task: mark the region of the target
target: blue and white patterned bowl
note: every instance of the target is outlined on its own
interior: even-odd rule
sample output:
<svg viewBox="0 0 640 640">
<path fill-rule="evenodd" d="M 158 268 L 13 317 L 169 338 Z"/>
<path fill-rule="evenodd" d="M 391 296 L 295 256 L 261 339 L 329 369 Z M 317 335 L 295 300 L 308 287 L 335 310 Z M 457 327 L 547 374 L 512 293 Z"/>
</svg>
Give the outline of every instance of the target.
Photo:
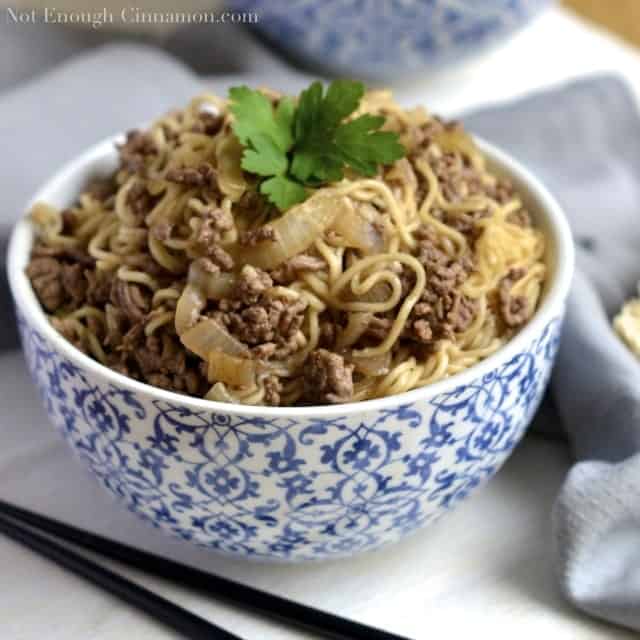
<svg viewBox="0 0 640 640">
<path fill-rule="evenodd" d="M 253 12 L 259 17 L 254 29 L 272 44 L 300 62 L 335 73 L 392 81 L 424 71 L 433 71 L 477 54 L 505 39 L 528 22 L 543 9 L 551 4 L 554 0 L 228 0 L 227 5 L 236 10 Z"/>
<path fill-rule="evenodd" d="M 237 557 L 296 561 L 344 556 L 393 542 L 438 518 L 491 477 L 499 468 L 521 438 L 540 401 L 552 367 L 573 265 L 572 239 L 559 205 L 528 171 L 489 144 L 479 145 L 498 171 L 509 176 L 525 196 L 527 206 L 548 236 L 550 279 L 539 310 L 527 326 L 500 351 L 465 372 L 436 384 L 396 396 L 348 405 L 304 408 L 249 407 L 199 400 L 154 388 L 113 372 L 75 349 L 50 326 L 24 273 L 32 240 L 32 228 L 26 218 L 16 225 L 8 257 L 10 282 L 18 313 L 25 357 L 53 425 L 97 479 L 131 510 L 161 529 L 197 544 Z M 68 207 L 91 176 L 112 170 L 116 165 L 113 139 L 96 146 L 59 172 L 34 198 Z"/>
</svg>

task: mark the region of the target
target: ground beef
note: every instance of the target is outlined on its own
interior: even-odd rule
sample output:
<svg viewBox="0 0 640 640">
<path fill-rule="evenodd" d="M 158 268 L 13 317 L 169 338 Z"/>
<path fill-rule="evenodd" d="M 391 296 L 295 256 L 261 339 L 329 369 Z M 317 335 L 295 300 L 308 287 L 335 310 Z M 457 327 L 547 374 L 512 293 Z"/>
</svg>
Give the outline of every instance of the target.
<svg viewBox="0 0 640 640">
<path fill-rule="evenodd" d="M 62 285 L 67 295 L 70 299 L 70 303 L 72 307 L 77 308 L 81 306 L 86 296 L 88 285 L 82 264 L 77 263 L 71 264 L 63 264 L 61 274 Z"/>
<path fill-rule="evenodd" d="M 260 302 L 236 312 L 228 312 L 223 320 L 231 332 L 241 341 L 249 345 L 256 345 L 268 342 L 274 342 L 280 345 L 288 344 L 300 328 L 304 318 L 304 311 L 307 306 L 305 302 L 299 301 L 293 303 L 275 299 Z"/>
<path fill-rule="evenodd" d="M 206 375 L 201 375 L 195 360 L 188 362 L 189 357 L 176 336 L 161 328 L 154 335 L 146 336 L 144 332 L 145 321 L 141 321 L 133 325 L 121 339 L 118 348 L 111 352 L 111 367 L 126 375 L 143 380 L 155 386 L 169 390 L 182 392 L 192 395 L 203 395 L 208 387 Z"/>
<path fill-rule="evenodd" d="M 419 342 L 427 344 L 433 341 L 433 333 L 430 322 L 424 319 L 423 319 L 413 321 L 411 327 L 416 338 Z"/>
<path fill-rule="evenodd" d="M 392 318 L 386 317 L 381 317 L 374 315 L 371 319 L 365 333 L 368 336 L 381 341 L 385 339 L 389 332 L 393 323 Z"/>
<path fill-rule="evenodd" d="M 262 242 L 275 240 L 276 235 L 274 229 L 269 225 L 264 225 L 255 229 L 242 232 L 239 238 L 239 243 L 243 246 L 252 247 Z"/>
<path fill-rule="evenodd" d="M 132 323 L 137 323 L 143 320 L 149 309 L 150 303 L 148 293 L 144 292 L 143 288 L 136 284 L 124 281 L 116 277 L 113 279 L 110 294 L 110 298 L 111 304 L 122 309 L 128 319 Z"/>
<path fill-rule="evenodd" d="M 427 289 L 433 289 L 435 293 L 445 295 L 464 282 L 473 269 L 473 262 L 469 254 L 460 258 L 452 258 L 438 246 L 436 235 L 428 225 L 423 225 L 417 230 L 416 235 L 418 241 L 416 256 L 425 269 L 427 280 Z"/>
<path fill-rule="evenodd" d="M 138 130 L 133 130 L 126 133 L 126 140 L 124 144 L 118 146 L 120 161 L 122 167 L 126 170 L 132 173 L 140 172 L 145 166 L 147 157 L 151 156 L 157 153 L 157 148 L 150 135 Z"/>
<path fill-rule="evenodd" d="M 127 317 L 123 310 L 109 303 L 106 303 L 105 308 L 106 331 L 105 342 L 106 346 L 114 348 L 121 344 L 127 323 Z"/>
<path fill-rule="evenodd" d="M 431 344 L 443 338 L 451 338 L 455 333 L 464 331 L 470 326 L 477 312 L 477 304 L 460 292 L 460 288 L 474 268 L 470 257 L 452 258 L 439 247 L 434 232 L 426 224 L 417 230 L 418 245 L 416 251 L 416 256 L 426 270 L 426 285 L 419 302 L 414 306 L 404 331 L 403 336 L 423 344 Z"/>
<path fill-rule="evenodd" d="M 445 199 L 450 202 L 458 202 L 473 196 L 486 192 L 486 188 L 482 181 L 481 174 L 470 164 L 469 160 L 458 152 L 443 152 L 441 153 L 428 153 L 427 158 L 431 168 L 438 180 L 440 190 Z M 418 180 L 424 194 L 428 189 L 424 176 Z"/>
<path fill-rule="evenodd" d="M 478 310 L 476 302 L 465 295 L 460 294 L 454 298 L 454 303 L 451 309 L 447 313 L 446 320 L 449 325 L 450 329 L 454 332 L 460 333 L 465 331 L 470 327 L 474 320 Z"/>
<path fill-rule="evenodd" d="M 224 209 L 217 207 L 209 207 L 202 213 L 202 221 L 197 238 L 197 241 L 205 245 L 215 242 L 219 242 L 223 233 L 233 228 L 233 219 L 231 213 Z"/>
<path fill-rule="evenodd" d="M 233 269 L 234 265 L 234 258 L 221 246 L 222 234 L 233 227 L 233 221 L 229 212 L 217 207 L 210 207 L 201 214 L 201 220 L 194 239 L 194 248 L 196 252 L 207 257 L 210 263 L 215 264 L 220 270 L 227 271 Z"/>
<path fill-rule="evenodd" d="M 88 287 L 86 293 L 87 301 L 90 305 L 102 308 L 109 302 L 111 295 L 111 291 L 114 275 L 113 271 L 99 270 L 86 270 L 85 273 L 88 283 Z"/>
<path fill-rule="evenodd" d="M 224 325 L 235 337 L 252 348 L 254 354 L 259 359 L 268 359 L 274 357 L 280 360 L 299 347 L 295 340 L 304 320 L 307 303 L 301 300 L 292 300 L 270 296 L 269 292 L 274 283 L 268 273 L 246 264 L 241 271 L 232 296 L 219 301 L 218 308 L 211 315 Z"/>
<path fill-rule="evenodd" d="M 332 404 L 348 402 L 353 398 L 353 365 L 346 365 L 343 356 L 324 349 L 317 349 L 311 353 L 305 365 L 304 372 L 304 399 L 312 404 Z"/>
<path fill-rule="evenodd" d="M 79 263 L 84 266 L 93 267 L 95 264 L 95 259 L 87 253 L 84 249 L 76 247 L 47 247 L 41 244 L 37 244 L 33 249 L 31 254 L 31 258 L 48 257 L 56 258 L 66 263 Z"/>
<path fill-rule="evenodd" d="M 229 230 L 233 227 L 233 222 L 230 212 L 217 207 L 209 207 L 202 215 L 201 223 L 195 237 L 195 241 L 197 249 L 206 255 L 211 256 L 218 265 L 224 270 L 230 270 L 233 266 L 233 259 L 220 245 L 223 233 Z"/>
<path fill-rule="evenodd" d="M 499 309 L 501 317 L 505 324 L 512 329 L 523 325 L 531 316 L 533 311 L 530 306 L 526 297 L 521 295 L 513 295 L 511 291 L 514 284 L 525 276 L 527 270 L 521 269 L 512 269 L 501 281 L 498 290 Z"/>
<path fill-rule="evenodd" d="M 93 267 L 95 261 L 82 250 L 75 248 L 64 249 L 58 248 L 53 249 L 37 245 L 32 252 L 31 260 L 26 270 L 27 275 L 30 279 L 35 292 L 41 304 L 48 312 L 52 313 L 62 308 L 68 311 L 76 309 L 83 305 L 86 299 L 89 283 L 86 273 L 91 270 L 86 269 L 87 264 Z"/>
<path fill-rule="evenodd" d="M 148 336 L 145 341 L 145 349 L 135 353 L 135 356 L 138 360 L 142 371 L 147 372 L 150 370 L 168 374 L 184 374 L 186 370 L 186 352 L 176 339 L 165 332 L 161 332 L 160 337 L 157 335 Z"/>
<path fill-rule="evenodd" d="M 268 273 L 258 268 L 246 264 L 242 269 L 239 277 L 235 294 L 236 298 L 244 305 L 253 305 L 257 303 L 261 295 L 269 288 L 273 286 L 273 282 Z"/>
<path fill-rule="evenodd" d="M 264 388 L 265 392 L 264 399 L 265 404 L 272 406 L 278 406 L 280 403 L 280 394 L 282 390 L 282 385 L 279 379 L 275 376 L 268 376 L 264 381 Z"/>
<path fill-rule="evenodd" d="M 219 267 L 222 271 L 230 271 L 234 266 L 234 261 L 232 257 L 225 249 L 218 245 L 214 244 L 208 246 L 206 253 L 210 260 Z"/>
<path fill-rule="evenodd" d="M 140 182 L 135 182 L 126 194 L 126 202 L 132 213 L 137 217 L 138 225 L 142 223 L 144 217 L 150 212 L 157 202 L 157 198 L 154 198 L 147 190 L 145 185 Z"/>
<path fill-rule="evenodd" d="M 482 228 L 477 225 L 477 222 L 490 214 L 485 210 L 470 212 L 443 212 L 442 221 L 449 226 L 465 236 L 469 242 L 473 245 L 482 232 Z"/>
<path fill-rule="evenodd" d="M 26 270 L 27 275 L 30 279 L 35 292 L 40 302 L 45 309 L 52 313 L 56 311 L 63 306 L 66 298 L 66 293 L 62 281 L 62 264 L 58 259 L 51 257 L 36 257 L 31 260 Z"/>
<path fill-rule="evenodd" d="M 193 187 L 216 186 L 216 172 L 212 165 L 208 163 L 203 163 L 196 167 L 187 167 L 173 168 L 168 170 L 165 175 L 165 179 L 168 181 Z"/>
</svg>

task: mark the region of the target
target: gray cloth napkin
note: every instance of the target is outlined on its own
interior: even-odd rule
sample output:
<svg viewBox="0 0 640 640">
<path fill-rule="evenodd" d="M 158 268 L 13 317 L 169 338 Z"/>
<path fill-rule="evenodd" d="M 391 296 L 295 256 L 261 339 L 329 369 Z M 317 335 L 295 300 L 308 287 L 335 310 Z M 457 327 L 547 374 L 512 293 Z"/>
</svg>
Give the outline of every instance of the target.
<svg viewBox="0 0 640 640">
<path fill-rule="evenodd" d="M 475 131 L 512 152 L 536 172 L 560 200 L 570 220 L 578 246 L 578 268 L 568 303 L 566 322 L 551 387 L 552 398 L 561 419 L 546 423 L 564 425 L 576 463 L 569 473 L 552 512 L 557 572 L 562 591 L 575 606 L 596 616 L 640 631 L 640 454 L 640 413 L 640 363 L 611 330 L 611 320 L 627 297 L 633 296 L 640 274 L 640 120 L 634 100 L 623 82 L 614 77 L 587 78 L 555 91 L 542 93 L 500 108 L 489 109 L 467 118 L 467 124 Z"/>
<path fill-rule="evenodd" d="M 623 83 L 612 77 L 591 77 L 564 87 L 465 117 L 467 124 L 474 131 L 509 150 L 541 176 L 564 205 L 580 246 L 580 269 L 569 301 L 567 323 L 552 386 L 554 403 L 548 402 L 541 413 L 547 424 L 563 423 L 578 462 L 569 475 L 553 512 L 559 582 L 568 598 L 588 613 L 640 630 L 640 457 L 631 457 L 639 450 L 640 426 L 634 416 L 640 411 L 639 366 L 610 330 L 609 319 L 630 292 L 640 273 L 635 248 L 640 246 L 640 225 L 635 222 L 640 201 L 640 122 L 632 99 Z M 101 48 L 18 88 L 0 95 L 0 136 L 3 146 L 0 234 L 21 212 L 21 207 L 35 189 L 55 168 L 90 144 L 111 133 L 145 121 L 202 89 L 203 81 L 164 52 L 140 46 Z M 277 87 L 296 90 L 305 78 L 279 69 Z M 7 328 L 8 291 L 1 283 L 0 322 Z M 0 331 L 0 347 L 16 346 L 16 336 Z M 223 77 L 215 80 L 216 90 L 223 91 L 229 80 Z M 247 77 L 247 83 L 265 83 L 264 76 Z"/>
</svg>

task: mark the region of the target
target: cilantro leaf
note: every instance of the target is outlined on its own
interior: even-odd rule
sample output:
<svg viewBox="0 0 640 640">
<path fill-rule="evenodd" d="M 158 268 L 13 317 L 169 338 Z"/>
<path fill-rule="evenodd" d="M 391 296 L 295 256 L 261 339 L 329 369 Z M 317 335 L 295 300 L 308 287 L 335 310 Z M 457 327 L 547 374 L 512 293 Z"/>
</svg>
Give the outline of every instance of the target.
<svg viewBox="0 0 640 640">
<path fill-rule="evenodd" d="M 269 176 L 282 174 L 286 172 L 288 167 L 288 160 L 285 152 L 280 149 L 273 139 L 264 134 L 252 134 L 251 141 L 251 148 L 245 149 L 242 158 L 241 167 L 248 172 L 263 176 Z"/>
<path fill-rule="evenodd" d="M 279 209 L 283 211 L 296 204 L 305 200 L 308 194 L 303 186 L 298 182 L 292 180 L 284 176 L 280 175 L 265 180 L 260 186 L 260 192 L 268 196 L 269 201 L 276 205 Z"/>
</svg>

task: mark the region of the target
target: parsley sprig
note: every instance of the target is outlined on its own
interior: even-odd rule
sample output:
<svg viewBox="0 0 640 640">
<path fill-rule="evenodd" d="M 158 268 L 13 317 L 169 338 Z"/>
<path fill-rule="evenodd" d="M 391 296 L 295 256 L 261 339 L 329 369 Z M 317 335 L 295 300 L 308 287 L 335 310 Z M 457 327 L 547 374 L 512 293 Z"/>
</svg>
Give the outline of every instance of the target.
<svg viewBox="0 0 640 640">
<path fill-rule="evenodd" d="M 325 94 L 321 82 L 314 82 L 300 94 L 297 104 L 290 98 L 281 98 L 276 108 L 264 94 L 245 86 L 235 87 L 230 90 L 231 110 L 234 115 L 233 130 L 244 148 L 241 166 L 246 171 L 262 177 L 259 188 L 269 201 L 283 211 L 309 196 L 308 189 L 341 180 L 347 167 L 365 176 L 375 175 L 378 165 L 391 163 L 404 156 L 406 152 L 396 133 L 380 130 L 385 121 L 385 117 L 367 114 L 345 121 L 357 109 L 365 90 L 363 83 L 344 80 L 331 82 Z"/>
</svg>

